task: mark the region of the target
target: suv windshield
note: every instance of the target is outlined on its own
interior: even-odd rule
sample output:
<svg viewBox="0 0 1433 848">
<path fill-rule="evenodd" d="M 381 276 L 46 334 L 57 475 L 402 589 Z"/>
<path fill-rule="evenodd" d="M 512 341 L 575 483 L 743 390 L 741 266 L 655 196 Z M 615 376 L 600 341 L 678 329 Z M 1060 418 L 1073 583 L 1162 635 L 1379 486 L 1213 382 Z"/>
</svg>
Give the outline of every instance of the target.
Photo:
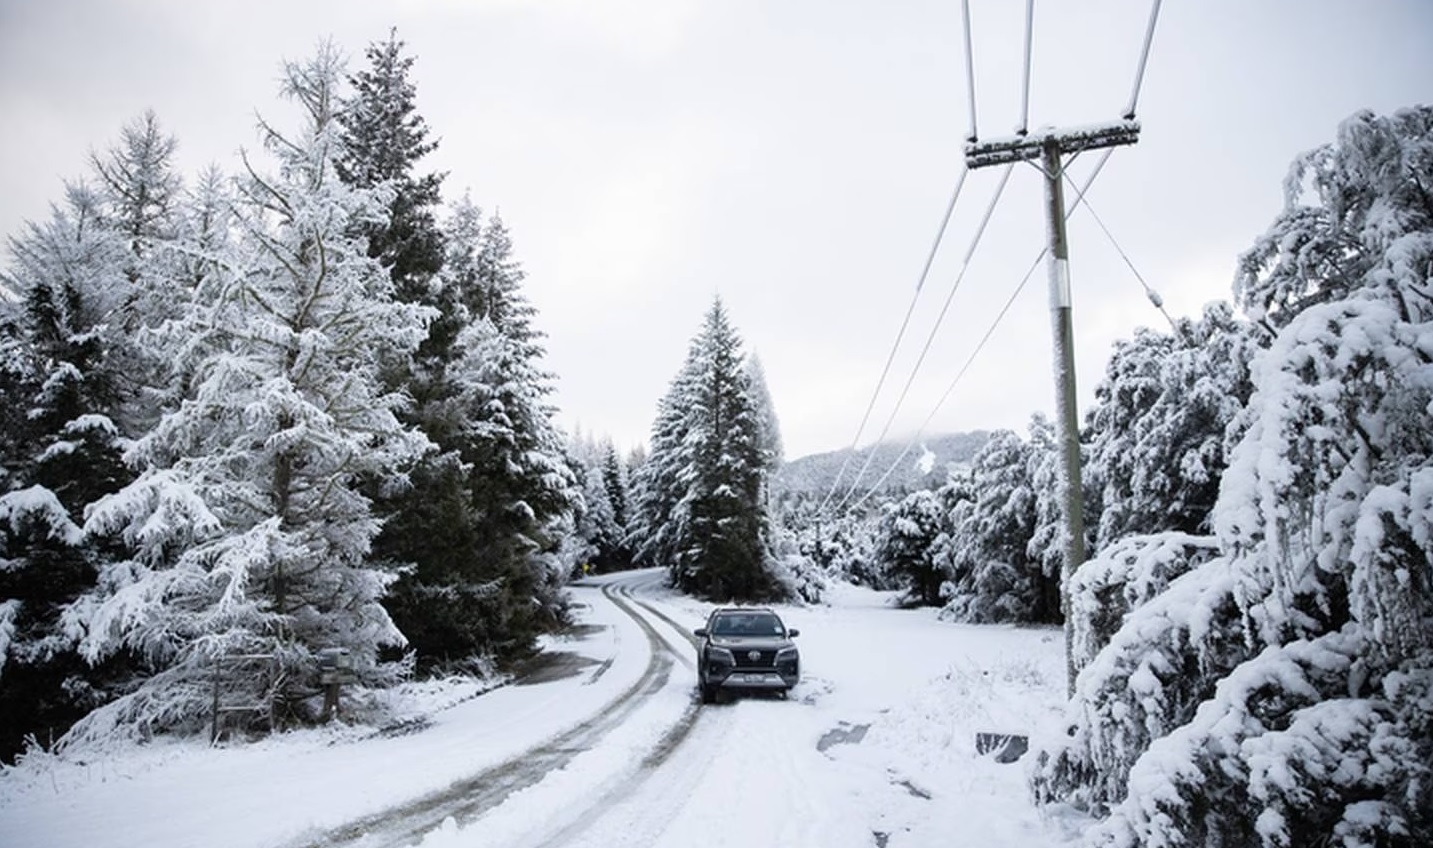
<svg viewBox="0 0 1433 848">
<path fill-rule="evenodd" d="M 711 633 L 715 636 L 784 636 L 784 628 L 779 618 L 771 613 L 736 613 L 719 615 L 711 626 Z"/>
</svg>

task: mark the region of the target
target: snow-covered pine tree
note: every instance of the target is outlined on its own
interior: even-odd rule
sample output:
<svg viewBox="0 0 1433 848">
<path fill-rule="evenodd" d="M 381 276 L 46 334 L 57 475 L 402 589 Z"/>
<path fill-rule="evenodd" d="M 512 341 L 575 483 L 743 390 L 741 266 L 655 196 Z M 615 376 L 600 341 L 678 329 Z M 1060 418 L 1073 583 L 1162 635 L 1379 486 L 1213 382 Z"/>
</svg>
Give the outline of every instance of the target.
<svg viewBox="0 0 1433 848">
<path fill-rule="evenodd" d="M 613 507 L 606 490 L 601 465 L 582 465 L 583 481 L 581 507 L 576 516 L 577 534 L 584 544 L 578 552 L 581 564 L 588 564 L 601 573 L 613 570 L 611 563 L 612 552 L 620 542 L 622 534 L 615 521 Z"/>
<path fill-rule="evenodd" d="M 1060 621 L 1058 575 L 1048 576 L 1043 558 L 1033 558 L 1028 551 L 1038 523 L 1038 495 L 1031 482 L 1036 459 L 1029 444 L 1011 430 L 995 431 L 973 459 L 967 494 L 951 511 L 949 532 L 933 554 L 951 576 L 948 599 L 942 614 L 961 621 L 1052 622 Z M 1047 425 L 1041 418 L 1032 423 L 1032 430 Z"/>
<path fill-rule="evenodd" d="M 579 557 L 579 564 L 587 563 L 603 573 L 631 567 L 631 558 L 625 544 L 626 530 L 627 494 L 626 473 L 610 438 L 598 442 L 574 438 L 570 453 L 577 465 L 584 482 L 581 508 L 576 516 L 577 533 L 584 545 Z"/>
<path fill-rule="evenodd" d="M 465 197 L 452 208 L 445 230 L 446 255 L 435 284 L 441 305 L 422 348 L 432 355 L 417 358 L 412 368 L 401 369 L 403 380 L 392 380 L 413 394 L 414 404 L 402 417 L 418 426 L 438 447 L 418 460 L 409 472 L 410 486 L 375 494 L 375 506 L 385 520 L 374 545 L 374 557 L 401 571 L 384 603 L 414 652 L 419 673 L 448 672 L 468 667 L 480 667 L 501 637 L 493 634 L 492 616 L 478 615 L 477 610 L 495 596 L 497 588 L 490 578 L 476 574 L 480 516 L 471 503 L 470 484 L 473 468 L 462 456 L 469 414 L 460 397 L 460 387 L 453 377 L 460 352 L 455 346 L 458 333 L 474 319 L 463 298 L 475 285 L 475 259 L 482 232 L 481 212 Z"/>
<path fill-rule="evenodd" d="M 391 280 L 354 232 L 357 221 L 383 221 L 390 196 L 385 190 L 354 189 L 337 179 L 333 163 L 341 148 L 335 114 L 342 64 L 333 46 L 325 43 L 306 63 L 285 63 L 280 91 L 302 110 L 302 131 L 287 137 L 261 121 L 265 147 L 278 160 L 277 174 L 264 175 L 249 162 L 237 186 L 236 243 L 199 285 L 191 310 L 156 337 L 172 360 L 185 396 L 129 453 L 139 478 L 89 509 L 85 532 L 123 544 L 133 555 L 103 564 L 97 589 L 71 604 L 66 614 L 91 662 L 128 649 L 142 658 L 150 673 L 135 691 L 85 718 L 66 737 L 68 744 L 99 739 L 118 730 L 193 729 L 207 720 L 216 676 L 232 698 L 272 705 L 279 715 L 307 714 L 319 649 L 347 648 L 363 683 L 390 683 L 403 669 L 379 661 L 378 648 L 403 641 L 379 601 L 392 576 L 368 565 L 369 546 L 379 527 L 360 486 L 373 479 L 402 483 L 397 471 L 429 447 L 426 438 L 401 426 L 393 413 L 405 399 L 384 391 L 377 372 L 381 359 L 411 352 L 423 337 L 432 311 L 394 301 Z M 269 658 L 257 664 L 229 660 L 258 655 Z"/>
<path fill-rule="evenodd" d="M 414 174 L 417 162 L 438 148 L 437 140 L 429 140 L 429 130 L 416 105 L 416 87 L 410 77 L 416 57 L 404 55 L 405 44 L 392 28 L 386 41 L 370 43 L 364 52 L 370 66 L 348 78 L 355 94 L 345 99 L 336 116 L 342 128 L 342 151 L 335 160 L 341 180 L 353 186 L 368 189 L 386 185 L 391 191 L 387 215 L 380 221 L 361 222 L 360 231 L 368 238 L 368 252 L 388 270 L 395 287 L 395 296 L 402 302 L 421 303 L 442 309 L 441 288 L 432 284 L 444 260 L 443 234 L 436 217 L 441 204 L 442 173 Z M 441 355 L 441 350 L 425 350 L 425 355 Z"/>
<path fill-rule="evenodd" d="M 11 268 L 4 285 L 21 299 L 5 316 L 0 351 L 4 398 L 0 491 L 0 599 L 4 650 L 0 652 L 0 728 L 0 759 L 16 754 L 26 734 L 51 739 L 107 697 L 115 668 L 88 669 L 80 661 L 62 621 L 62 609 L 95 583 L 94 552 L 85 544 L 77 525 L 88 506 L 132 478 L 122 461 L 121 409 L 135 390 L 123 374 L 124 348 L 134 346 L 117 328 L 133 287 L 127 274 L 135 262 L 124 234 L 109 225 L 96 192 L 73 184 L 46 222 L 30 223 L 23 234 L 10 240 Z"/>
<path fill-rule="evenodd" d="M 686 532 L 687 511 L 684 503 L 691 461 L 687 437 L 690 427 L 685 399 L 694 369 L 695 353 L 690 350 L 682 368 L 670 383 L 666 394 L 659 400 L 650 438 L 650 452 L 637 464 L 633 479 L 633 513 L 627 543 L 633 549 L 635 561 L 643 566 L 670 568 Z"/>
<path fill-rule="evenodd" d="M 756 417 L 760 427 L 760 444 L 768 459 L 767 476 L 775 475 L 784 461 L 784 451 L 779 422 L 767 384 L 764 368 L 754 352 L 748 359 L 747 372 L 751 398 L 756 411 Z"/>
<path fill-rule="evenodd" d="M 707 312 L 702 329 L 690 344 L 685 361 L 659 404 L 652 431 L 650 454 L 635 473 L 631 540 L 639 563 L 668 567 L 674 585 L 685 591 L 717 600 L 756 600 L 780 597 L 790 590 L 777 579 L 771 553 L 769 520 L 763 498 L 768 463 L 747 376 L 741 341 L 718 297 Z"/>
<path fill-rule="evenodd" d="M 1079 676 L 1069 736 L 1044 754 L 1033 776 L 1036 797 L 1111 813 L 1088 841 L 1102 845 L 1423 845 L 1433 841 L 1433 514 L 1433 343 L 1433 107 L 1414 107 L 1383 118 L 1362 112 L 1342 123 L 1335 142 L 1297 158 L 1286 186 L 1286 208 L 1241 261 L 1238 291 L 1244 309 L 1275 333 L 1271 346 L 1254 361 L 1252 397 L 1213 512 L 1215 554 L 1193 567 L 1180 561 L 1206 542 L 1171 546 L 1150 538 L 1093 560 L 1077 576 L 1094 588 L 1106 583 L 1091 572 L 1115 572 L 1114 556 L 1175 575 L 1162 590 L 1125 595 L 1132 607 L 1118 631 Z"/>
<path fill-rule="evenodd" d="M 626 541 L 631 513 L 630 477 L 628 469 L 610 439 L 604 441 L 600 460 L 603 486 L 612 511 L 613 528 L 616 533 L 613 546 L 609 552 L 609 567 L 615 569 L 626 569 L 632 566 L 632 552 Z"/>
<path fill-rule="evenodd" d="M 874 541 L 874 556 L 881 572 L 891 576 L 904 587 L 906 602 L 930 606 L 942 603 L 942 588 L 952 576 L 943 563 L 937 560 L 935 548 L 950 530 L 950 515 L 953 507 L 965 500 L 963 489 L 954 485 L 947 492 L 955 501 L 947 501 L 935 492 L 923 489 L 909 494 L 900 501 L 887 504 L 883 509 Z"/>
<path fill-rule="evenodd" d="M 1141 328 L 1130 341 L 1117 342 L 1086 423 L 1090 488 L 1097 492 L 1099 545 L 1114 543 L 1128 535 L 1173 530 L 1194 534 L 1209 532 L 1208 520 L 1226 463 L 1226 446 L 1237 439 L 1238 431 L 1229 432 L 1252 392 L 1248 367 L 1260 344 L 1253 326 L 1237 318 L 1226 302 L 1207 305 L 1201 320 L 1178 319 L 1172 335 Z"/>
<path fill-rule="evenodd" d="M 536 312 L 522 291 L 523 271 L 513 256 L 510 235 L 496 215 L 475 232 L 479 219 L 470 203 L 459 207 L 450 241 L 448 277 L 469 320 L 454 342 L 455 359 L 447 370 L 457 414 L 450 443 L 465 463 L 468 508 L 473 511 L 473 546 L 460 580 L 470 587 L 490 586 L 477 608 L 452 611 L 469 617 L 469 627 L 482 629 L 482 641 L 471 646 L 480 652 L 508 659 L 530 652 L 536 636 L 565 621 L 566 602 L 561 588 L 579 552 L 563 546 L 582 492 L 562 435 L 552 421 L 553 410 L 549 403 L 552 376 L 541 368 L 542 334 L 531 325 Z"/>
<path fill-rule="evenodd" d="M 683 590 L 714 599 L 768 600 L 785 592 L 775 581 L 769 564 L 769 523 L 763 498 L 769 459 L 762 443 L 763 432 L 750 391 L 740 339 L 718 298 L 707 313 L 704 325 L 693 346 L 693 365 L 686 398 L 687 444 L 689 449 L 688 484 L 684 495 L 685 535 L 678 543 L 671 567 L 675 585 Z"/>
</svg>

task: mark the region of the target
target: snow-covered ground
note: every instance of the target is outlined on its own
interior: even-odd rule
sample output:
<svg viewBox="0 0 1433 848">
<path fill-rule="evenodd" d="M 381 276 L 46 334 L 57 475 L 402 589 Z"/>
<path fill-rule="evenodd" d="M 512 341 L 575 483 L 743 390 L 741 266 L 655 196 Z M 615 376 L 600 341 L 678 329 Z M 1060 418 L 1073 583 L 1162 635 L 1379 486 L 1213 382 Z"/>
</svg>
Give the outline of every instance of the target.
<svg viewBox="0 0 1433 848">
<path fill-rule="evenodd" d="M 754 697 L 703 707 L 695 702 L 691 628 L 699 626 L 709 607 L 661 588 L 659 571 L 597 578 L 573 589 L 585 629 L 550 648 L 574 654 L 575 673 L 551 682 L 503 687 L 464 701 L 451 691 L 429 704 L 429 722 L 418 732 L 385 736 L 361 727 L 293 733 L 251 745 L 218 748 L 163 742 L 94 762 L 47 761 L 0 777 L 0 842 L 11 848 L 138 846 L 146 848 L 415 844 L 430 848 L 494 846 L 889 846 L 1034 846 L 1067 844 L 1081 822 L 1043 817 L 1026 800 L 1023 761 L 1005 765 L 975 751 L 978 732 L 1027 733 L 1058 718 L 1063 700 L 1063 648 L 1059 630 L 959 625 L 937 621 L 933 610 L 894 610 L 884 594 L 842 586 L 826 606 L 780 610 L 800 635 L 804 679 L 789 701 Z"/>
</svg>

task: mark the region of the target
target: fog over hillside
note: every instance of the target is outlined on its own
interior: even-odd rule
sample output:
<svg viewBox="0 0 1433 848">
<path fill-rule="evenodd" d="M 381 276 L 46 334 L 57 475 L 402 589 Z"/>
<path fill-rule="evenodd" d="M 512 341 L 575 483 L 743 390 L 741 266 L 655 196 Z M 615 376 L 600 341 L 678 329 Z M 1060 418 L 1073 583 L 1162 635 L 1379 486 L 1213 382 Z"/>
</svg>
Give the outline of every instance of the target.
<svg viewBox="0 0 1433 848">
<path fill-rule="evenodd" d="M 776 493 L 812 493 L 823 496 L 840 474 L 842 487 L 848 487 L 864 467 L 859 481 L 863 490 L 874 485 L 899 459 L 899 463 L 879 487 L 883 491 L 906 491 L 942 485 L 952 467 L 967 467 L 977 451 L 986 443 L 990 435 L 986 430 L 926 437 L 913 446 L 907 442 L 888 442 L 853 450 L 849 449 L 811 455 L 788 461 L 775 475 L 773 488 Z"/>
</svg>

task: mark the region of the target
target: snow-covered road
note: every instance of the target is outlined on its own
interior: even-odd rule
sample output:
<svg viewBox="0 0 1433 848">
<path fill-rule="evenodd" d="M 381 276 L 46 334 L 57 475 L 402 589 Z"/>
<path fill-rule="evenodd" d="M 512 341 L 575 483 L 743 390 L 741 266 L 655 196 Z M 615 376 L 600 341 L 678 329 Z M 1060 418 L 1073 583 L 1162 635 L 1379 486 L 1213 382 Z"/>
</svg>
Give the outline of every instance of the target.
<svg viewBox="0 0 1433 848">
<path fill-rule="evenodd" d="M 213 750 L 187 745 L 153 745 L 117 761 L 65 764 L 0 780 L 0 843 L 17 848 L 116 846 L 225 848 L 422 845 L 426 848 L 498 846 L 856 846 L 1063 845 L 1079 822 L 1042 819 L 1025 800 L 1022 763 L 1004 765 L 975 752 L 976 732 L 1024 732 L 1058 712 L 1063 688 L 1063 653 L 1058 630 L 955 625 L 937 621 L 932 610 L 893 610 L 881 594 L 847 588 L 836 591 L 830 606 L 781 609 L 789 625 L 802 630 L 803 680 L 790 701 L 752 697 L 702 708 L 695 700 L 692 631 L 709 607 L 663 589 L 661 571 L 645 571 L 598 578 L 572 588 L 582 626 L 549 649 L 565 653 L 567 676 L 535 684 L 504 687 L 436 712 L 422 729 L 406 735 L 335 739 L 332 733 L 289 734 L 254 745 Z"/>
</svg>

